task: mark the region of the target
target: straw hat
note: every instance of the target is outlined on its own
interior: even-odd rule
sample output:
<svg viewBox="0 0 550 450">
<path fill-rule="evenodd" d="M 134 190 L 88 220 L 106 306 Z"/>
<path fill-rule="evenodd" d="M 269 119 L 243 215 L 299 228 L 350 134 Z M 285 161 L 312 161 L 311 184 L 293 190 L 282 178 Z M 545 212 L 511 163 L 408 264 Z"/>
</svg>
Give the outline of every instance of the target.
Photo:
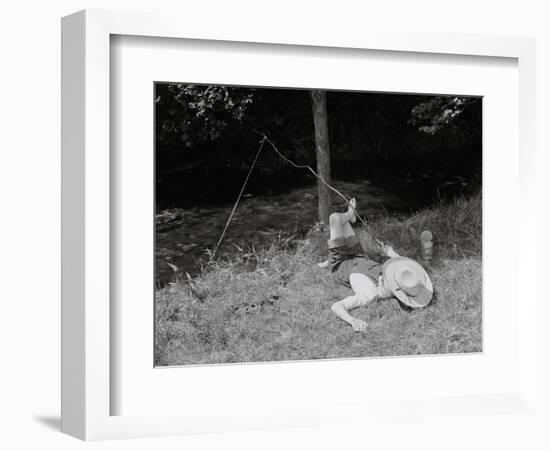
<svg viewBox="0 0 550 450">
<path fill-rule="evenodd" d="M 384 263 L 382 271 L 386 287 L 390 290 L 397 299 L 407 306 L 414 308 L 420 308 L 428 305 L 432 298 L 433 294 L 433 285 L 427 273 L 422 266 L 410 258 L 402 257 L 394 257 Z"/>
</svg>

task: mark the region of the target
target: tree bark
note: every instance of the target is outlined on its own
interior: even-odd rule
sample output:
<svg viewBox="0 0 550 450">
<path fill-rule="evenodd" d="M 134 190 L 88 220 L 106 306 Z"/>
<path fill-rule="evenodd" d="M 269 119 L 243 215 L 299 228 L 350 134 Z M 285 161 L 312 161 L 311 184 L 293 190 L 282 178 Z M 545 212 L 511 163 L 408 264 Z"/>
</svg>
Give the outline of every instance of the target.
<svg viewBox="0 0 550 450">
<path fill-rule="evenodd" d="M 326 91 L 311 91 L 312 106 L 315 132 L 315 142 L 317 166 L 317 172 L 324 181 L 330 184 L 331 180 L 330 155 L 328 128 L 328 120 L 326 104 Z M 331 191 L 325 184 L 318 180 L 318 195 L 319 221 L 328 225 L 329 220 L 331 201 Z"/>
</svg>

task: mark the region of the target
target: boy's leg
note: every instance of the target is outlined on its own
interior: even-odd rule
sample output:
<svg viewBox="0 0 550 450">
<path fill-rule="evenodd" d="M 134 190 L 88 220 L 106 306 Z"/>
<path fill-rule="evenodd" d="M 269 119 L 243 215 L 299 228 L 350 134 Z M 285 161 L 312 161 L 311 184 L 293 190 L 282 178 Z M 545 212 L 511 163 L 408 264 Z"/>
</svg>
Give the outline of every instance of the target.
<svg viewBox="0 0 550 450">
<path fill-rule="evenodd" d="M 353 229 L 350 223 L 349 217 L 347 213 L 332 213 L 329 218 L 330 232 L 330 239 L 334 239 L 340 237 L 349 237 L 355 234 Z"/>
<path fill-rule="evenodd" d="M 353 228 L 351 226 L 347 213 L 334 213 L 329 216 L 330 234 L 330 241 L 338 238 L 346 238 L 355 235 Z M 330 259 L 328 259 L 318 264 L 319 267 L 324 268 L 329 267 L 330 263 Z"/>
<path fill-rule="evenodd" d="M 330 236 L 330 240 L 334 240 L 338 238 L 347 238 L 355 235 L 353 228 L 351 227 L 351 223 L 355 222 L 355 214 L 356 202 L 355 198 L 352 198 L 349 204 L 347 213 L 334 213 L 329 216 Z M 330 263 L 330 259 L 328 259 L 323 262 L 318 264 L 318 266 L 324 268 L 329 267 Z"/>
<path fill-rule="evenodd" d="M 333 239 L 341 237 L 347 237 L 354 236 L 355 234 L 351 224 L 355 222 L 355 212 L 356 202 L 354 197 L 350 202 L 347 213 L 332 213 L 329 218 L 330 232 L 330 239 Z"/>
</svg>

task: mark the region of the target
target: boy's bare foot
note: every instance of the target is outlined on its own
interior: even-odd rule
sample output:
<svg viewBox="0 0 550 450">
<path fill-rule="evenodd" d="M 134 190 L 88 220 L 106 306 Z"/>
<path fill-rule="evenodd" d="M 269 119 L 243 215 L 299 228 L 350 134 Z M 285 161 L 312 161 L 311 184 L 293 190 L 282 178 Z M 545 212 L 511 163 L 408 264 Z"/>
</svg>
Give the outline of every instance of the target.
<svg viewBox="0 0 550 450">
<path fill-rule="evenodd" d="M 355 223 L 357 219 L 355 211 L 356 209 L 356 200 L 354 196 L 353 198 L 351 198 L 348 205 L 348 209 L 347 213 L 350 223 Z"/>
<path fill-rule="evenodd" d="M 355 332 L 365 332 L 368 326 L 367 322 L 364 321 L 360 319 L 353 318 L 352 322 L 351 323 L 352 327 Z"/>
<path fill-rule="evenodd" d="M 328 258 L 326 261 L 316 264 L 321 268 L 327 268 L 329 265 L 329 261 Z"/>
</svg>

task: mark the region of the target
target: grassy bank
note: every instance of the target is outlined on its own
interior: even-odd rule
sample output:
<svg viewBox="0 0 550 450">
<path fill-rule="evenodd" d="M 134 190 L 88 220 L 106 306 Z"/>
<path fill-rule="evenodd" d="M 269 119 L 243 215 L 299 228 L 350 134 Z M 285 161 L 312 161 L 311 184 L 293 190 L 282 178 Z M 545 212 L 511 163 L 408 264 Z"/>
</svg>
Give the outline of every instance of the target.
<svg viewBox="0 0 550 450">
<path fill-rule="evenodd" d="M 321 269 L 315 264 L 327 255 L 327 231 L 315 226 L 307 236 L 297 239 L 279 238 L 265 249 L 243 249 L 230 260 L 220 260 L 206 268 L 201 275 L 192 280 L 180 279 L 156 292 L 156 316 L 155 361 L 157 365 L 197 364 L 419 354 L 481 351 L 481 196 L 477 195 L 468 199 L 458 199 L 450 203 L 441 203 L 407 217 L 385 215 L 372 220 L 370 226 L 375 235 L 392 244 L 398 253 L 417 259 L 420 231 L 430 229 L 435 236 L 436 256 L 427 268 L 437 291 L 437 298 L 430 306 L 421 310 L 407 311 L 394 299 L 382 300 L 353 312 L 356 317 L 366 320 L 370 325 L 366 333 L 356 333 L 346 324 L 335 317 L 330 310 L 331 303 L 350 294 L 350 290 L 335 284 L 327 269 Z M 375 248 L 368 234 L 358 228 L 357 232 L 365 248 Z"/>
</svg>

